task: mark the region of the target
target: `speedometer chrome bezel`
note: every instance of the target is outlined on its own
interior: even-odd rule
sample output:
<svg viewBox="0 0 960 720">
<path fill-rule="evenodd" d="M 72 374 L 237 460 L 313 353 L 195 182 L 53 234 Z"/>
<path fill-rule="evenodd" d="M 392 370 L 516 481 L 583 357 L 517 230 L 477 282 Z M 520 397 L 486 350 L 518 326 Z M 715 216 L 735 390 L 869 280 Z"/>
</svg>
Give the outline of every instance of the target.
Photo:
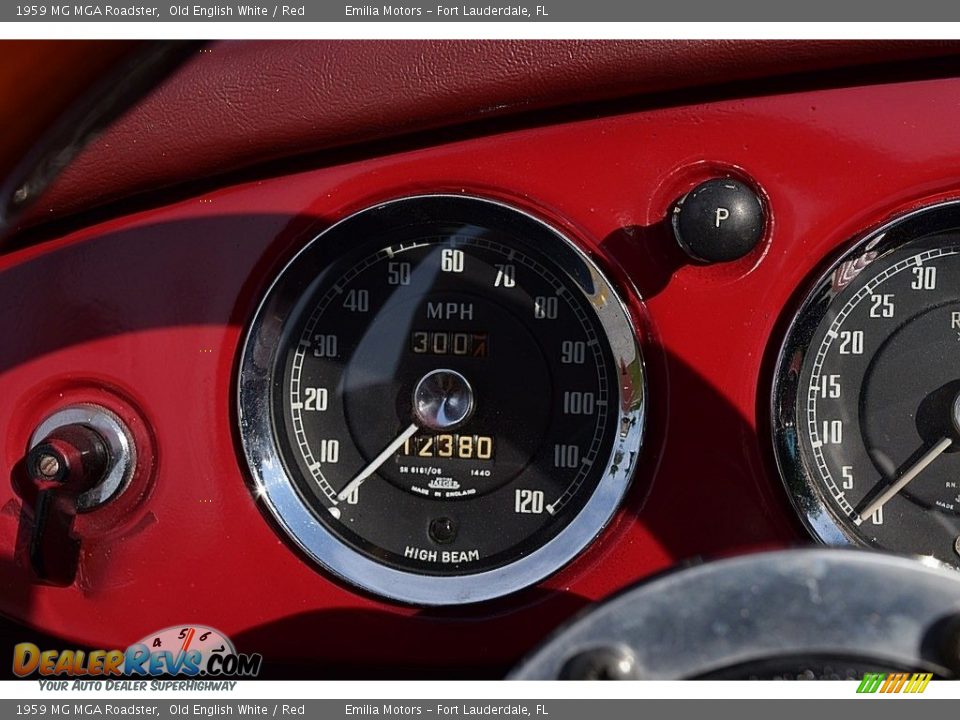
<svg viewBox="0 0 960 720">
<path fill-rule="evenodd" d="M 294 543 L 318 565 L 355 586 L 380 596 L 405 603 L 427 606 L 457 605 L 495 599 L 537 583 L 569 563 L 605 528 L 620 505 L 630 485 L 641 450 L 646 418 L 646 375 L 634 320 L 619 291 L 594 261 L 562 231 L 519 208 L 494 200 L 470 195 L 434 194 L 398 198 L 351 214 L 314 237 L 283 268 L 264 295 L 245 335 L 237 380 L 237 406 L 241 446 L 252 477 L 255 496 Z M 559 240 L 550 255 L 594 308 L 617 367 L 618 409 L 615 426 L 616 435 L 599 483 L 580 512 L 559 533 L 534 551 L 507 565 L 473 574 L 449 576 L 422 575 L 381 564 L 349 547 L 318 520 L 288 473 L 277 444 L 271 406 L 271 395 L 279 343 L 291 308 L 299 301 L 282 282 L 289 269 L 336 228 L 362 215 L 395 208 L 398 204 L 445 199 L 455 203 L 479 203 L 520 217 Z"/>
<path fill-rule="evenodd" d="M 789 325 L 774 368 L 770 410 L 772 440 L 777 468 L 794 509 L 811 535 L 824 545 L 866 547 L 873 546 L 849 529 L 850 518 L 841 518 L 821 489 L 822 480 L 807 465 L 803 457 L 797 425 L 799 383 L 806 358 L 811 350 L 810 343 L 837 296 L 866 268 L 924 236 L 960 228 L 960 200 L 950 200 L 922 207 L 903 214 L 854 239 L 850 247 L 830 263 L 807 293 Z M 842 269 L 849 274 L 842 286 L 836 288 L 835 275 Z"/>
</svg>

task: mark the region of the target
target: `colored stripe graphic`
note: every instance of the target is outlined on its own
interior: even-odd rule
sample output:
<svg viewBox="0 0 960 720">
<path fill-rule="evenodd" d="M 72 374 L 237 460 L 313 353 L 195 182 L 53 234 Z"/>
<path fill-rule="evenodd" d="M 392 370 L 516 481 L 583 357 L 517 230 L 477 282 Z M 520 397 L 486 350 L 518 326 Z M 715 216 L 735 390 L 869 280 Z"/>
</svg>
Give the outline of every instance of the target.
<svg viewBox="0 0 960 720">
<path fill-rule="evenodd" d="M 857 690 L 857 693 L 875 693 L 879 689 L 880 685 L 886 677 L 886 674 L 880 673 L 866 673 L 860 685 Z"/>
<path fill-rule="evenodd" d="M 911 679 L 911 683 L 906 692 L 915 693 L 923 693 L 932 678 L 932 673 L 922 673 L 920 674 L 915 674 Z"/>
<path fill-rule="evenodd" d="M 856 692 L 870 694 L 879 692 L 888 694 L 897 693 L 907 693 L 916 694 L 923 693 L 932 678 L 932 673 L 894 673 L 890 674 L 882 673 L 866 673 L 863 678 Z"/>
</svg>

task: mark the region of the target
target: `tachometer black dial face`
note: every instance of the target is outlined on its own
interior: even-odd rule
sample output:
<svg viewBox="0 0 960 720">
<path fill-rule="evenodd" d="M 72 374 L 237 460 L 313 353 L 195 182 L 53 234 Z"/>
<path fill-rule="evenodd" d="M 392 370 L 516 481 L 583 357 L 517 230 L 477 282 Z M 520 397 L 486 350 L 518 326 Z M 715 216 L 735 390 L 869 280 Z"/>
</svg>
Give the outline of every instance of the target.
<svg viewBox="0 0 960 720">
<path fill-rule="evenodd" d="M 778 460 L 799 511 L 817 536 L 829 543 L 851 542 L 906 553 L 931 556 L 945 563 L 958 564 L 960 529 L 960 210 L 955 203 L 914 213 L 868 236 L 834 265 L 809 296 L 792 327 L 779 364 L 774 395 L 775 426 Z"/>
<path fill-rule="evenodd" d="M 397 201 L 354 215 L 318 237 L 289 264 L 268 294 L 251 329 L 240 373 L 241 433 L 259 493 L 290 535 L 319 562 L 362 587 L 402 600 L 435 605 L 490 598 L 535 582 L 569 560 L 598 532 L 617 506 L 633 471 L 643 420 L 643 379 L 639 353 L 626 311 L 609 282 L 575 246 L 548 226 L 503 205 L 471 198 L 436 196 Z"/>
</svg>

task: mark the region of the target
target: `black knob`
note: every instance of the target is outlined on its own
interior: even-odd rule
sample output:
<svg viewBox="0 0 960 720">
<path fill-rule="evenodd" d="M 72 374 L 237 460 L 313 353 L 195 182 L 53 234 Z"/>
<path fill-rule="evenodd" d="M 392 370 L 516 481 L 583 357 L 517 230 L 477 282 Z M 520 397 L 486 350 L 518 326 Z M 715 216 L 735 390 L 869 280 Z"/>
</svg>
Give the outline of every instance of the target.
<svg viewBox="0 0 960 720">
<path fill-rule="evenodd" d="M 755 191 L 745 184 L 732 178 L 717 178 L 701 183 L 676 203 L 673 213 L 672 226 L 677 242 L 690 257 L 700 262 L 711 263 L 732 261 L 744 256 L 754 249 L 763 236 L 766 222 L 763 204 Z"/>
<path fill-rule="evenodd" d="M 24 500 L 31 520 L 28 547 L 28 558 L 37 578 L 49 584 L 65 586 L 71 584 L 76 576 L 81 541 L 73 534 L 73 523 L 78 510 L 78 498 L 84 492 L 102 482 L 110 466 L 110 453 L 102 437 L 94 430 L 84 425 L 75 424 L 58 427 L 30 450 L 25 460 L 26 477 L 18 485 L 18 492 Z"/>
</svg>

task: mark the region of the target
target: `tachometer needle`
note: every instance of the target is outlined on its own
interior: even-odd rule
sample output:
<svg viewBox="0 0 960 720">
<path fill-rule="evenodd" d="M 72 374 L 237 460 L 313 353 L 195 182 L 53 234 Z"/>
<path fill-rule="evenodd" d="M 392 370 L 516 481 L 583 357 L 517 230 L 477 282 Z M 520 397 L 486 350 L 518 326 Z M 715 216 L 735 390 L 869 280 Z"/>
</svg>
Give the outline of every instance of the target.
<svg viewBox="0 0 960 720">
<path fill-rule="evenodd" d="M 898 479 L 876 498 L 860 513 L 855 521 L 855 525 L 861 525 L 864 518 L 869 518 L 880 509 L 937 458 L 951 446 L 953 442 L 952 438 L 946 437 L 940 440 L 908 469 Z"/>
<path fill-rule="evenodd" d="M 365 480 L 375 473 L 377 469 L 409 439 L 419 431 L 419 426 L 414 423 L 409 426 L 362 470 L 353 478 L 337 496 L 338 501 L 343 501 L 353 492 L 362 485 Z"/>
</svg>

